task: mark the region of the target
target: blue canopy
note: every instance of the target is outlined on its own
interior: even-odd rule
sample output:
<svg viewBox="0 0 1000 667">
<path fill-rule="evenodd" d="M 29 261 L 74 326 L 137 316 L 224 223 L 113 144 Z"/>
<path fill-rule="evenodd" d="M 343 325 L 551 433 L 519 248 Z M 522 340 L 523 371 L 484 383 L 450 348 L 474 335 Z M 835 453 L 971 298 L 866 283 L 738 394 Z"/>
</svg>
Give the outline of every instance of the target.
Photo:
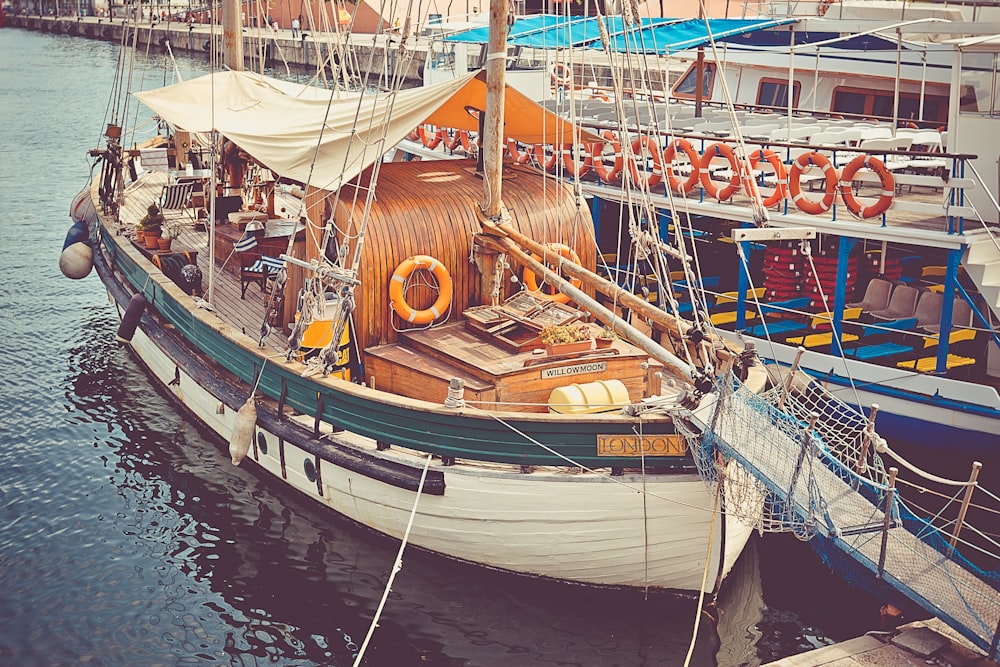
<svg viewBox="0 0 1000 667">
<path fill-rule="evenodd" d="M 625 24 L 620 16 L 605 17 L 611 44 L 611 51 L 660 54 L 702 46 L 710 41 L 710 36 L 719 41 L 752 34 L 765 29 L 796 22 L 796 19 L 761 20 L 757 19 L 711 19 L 707 21 L 700 19 L 647 18 L 642 20 L 639 26 Z M 508 43 L 517 46 L 545 49 L 586 48 L 604 50 L 596 17 L 570 17 L 547 15 L 536 15 L 517 19 L 509 30 Z M 448 36 L 445 41 L 482 44 L 488 41 L 488 27 L 480 27 Z"/>
</svg>

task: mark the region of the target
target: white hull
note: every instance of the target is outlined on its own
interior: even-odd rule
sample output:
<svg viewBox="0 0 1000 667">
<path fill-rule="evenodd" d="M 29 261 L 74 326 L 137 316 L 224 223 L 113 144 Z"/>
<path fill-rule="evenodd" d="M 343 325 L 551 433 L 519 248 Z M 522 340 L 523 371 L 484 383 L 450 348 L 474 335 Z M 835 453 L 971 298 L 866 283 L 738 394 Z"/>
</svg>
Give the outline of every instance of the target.
<svg viewBox="0 0 1000 667">
<path fill-rule="evenodd" d="M 728 574 L 753 530 L 732 516 L 713 514 L 713 491 L 696 473 L 648 476 L 626 475 L 616 477 L 552 468 L 522 474 L 515 465 L 461 463 L 446 467 L 436 458 L 429 468 L 444 473 L 444 495 L 421 494 L 409 542 L 427 550 L 491 568 L 585 584 L 618 587 L 648 587 L 694 593 L 704 585 L 711 592 L 719 574 Z M 306 469 L 317 457 L 259 427 L 248 457 L 269 474 L 352 520 L 396 538 L 402 537 L 417 494 L 321 460 L 318 482 L 308 477 Z M 225 440 L 230 437 L 237 413 L 223 403 L 183 371 L 140 328 L 132 341 L 133 349 L 161 383 L 200 420 Z M 413 468 L 423 468 L 425 455 L 398 447 L 378 452 L 375 442 L 343 431 L 332 435 L 326 428 L 327 438 L 387 461 L 402 462 Z M 312 429 L 310 417 L 302 426 Z"/>
</svg>

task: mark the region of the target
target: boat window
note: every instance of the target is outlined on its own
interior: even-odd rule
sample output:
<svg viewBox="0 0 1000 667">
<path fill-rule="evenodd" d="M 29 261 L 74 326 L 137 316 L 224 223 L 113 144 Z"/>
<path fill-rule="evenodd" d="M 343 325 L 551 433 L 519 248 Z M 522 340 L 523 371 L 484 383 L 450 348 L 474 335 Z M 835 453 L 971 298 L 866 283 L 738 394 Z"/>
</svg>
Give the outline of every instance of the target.
<svg viewBox="0 0 1000 667">
<path fill-rule="evenodd" d="M 681 98 L 687 98 L 694 99 L 696 95 L 697 63 L 693 63 L 681 78 L 675 85 L 672 92 L 674 96 Z M 707 62 L 703 64 L 702 89 L 702 95 L 704 99 L 710 99 L 716 70 L 715 63 Z"/>
<path fill-rule="evenodd" d="M 759 85 L 756 103 L 758 106 L 778 110 L 788 108 L 788 81 L 772 78 L 762 78 Z M 793 107 L 798 105 L 801 85 L 797 80 L 793 84 Z"/>
<path fill-rule="evenodd" d="M 834 90 L 831 111 L 838 113 L 855 115 L 863 117 L 874 117 L 891 120 L 894 116 L 894 94 L 890 92 L 876 91 L 868 89 L 845 87 L 839 87 Z M 899 120 L 922 121 L 941 123 L 947 122 L 948 99 L 944 96 L 925 94 L 923 98 L 923 114 L 919 113 L 921 98 L 917 93 L 900 92 L 897 116 Z"/>
<path fill-rule="evenodd" d="M 997 75 L 997 55 L 992 53 L 971 53 L 967 52 L 962 54 L 961 71 L 961 92 L 960 108 L 963 113 L 980 114 L 998 113 L 1000 102 L 996 99 Z"/>
</svg>

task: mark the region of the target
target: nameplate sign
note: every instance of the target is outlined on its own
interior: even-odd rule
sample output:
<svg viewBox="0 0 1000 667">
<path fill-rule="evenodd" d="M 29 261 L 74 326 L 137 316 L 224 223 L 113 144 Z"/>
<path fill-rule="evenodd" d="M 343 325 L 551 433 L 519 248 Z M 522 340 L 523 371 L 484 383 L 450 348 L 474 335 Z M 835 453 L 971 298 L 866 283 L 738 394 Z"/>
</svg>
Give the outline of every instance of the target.
<svg viewBox="0 0 1000 667">
<path fill-rule="evenodd" d="M 607 371 L 607 362 L 590 362 L 555 368 L 551 368 L 542 370 L 541 375 L 541 379 L 548 379 L 580 374 L 599 372 Z"/>
<path fill-rule="evenodd" d="M 651 436 L 625 435 L 597 435 L 597 455 L 605 457 L 634 457 L 645 456 L 649 457 L 662 456 L 684 456 L 686 452 L 686 444 L 684 439 L 677 435 L 655 435 Z"/>
</svg>

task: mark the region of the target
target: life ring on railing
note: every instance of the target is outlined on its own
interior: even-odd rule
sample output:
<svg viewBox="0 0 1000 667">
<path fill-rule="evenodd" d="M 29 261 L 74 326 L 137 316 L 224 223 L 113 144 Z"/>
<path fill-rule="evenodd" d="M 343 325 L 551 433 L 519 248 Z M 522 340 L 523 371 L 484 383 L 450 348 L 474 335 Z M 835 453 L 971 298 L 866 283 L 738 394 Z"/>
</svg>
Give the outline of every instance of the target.
<svg viewBox="0 0 1000 667">
<path fill-rule="evenodd" d="M 832 206 L 836 195 L 838 180 L 836 172 L 828 158 L 817 152 L 801 154 L 792 164 L 789 174 L 789 193 L 798 209 L 805 213 L 815 215 L 829 210 Z M 817 201 L 810 200 L 801 192 L 800 179 L 801 175 L 811 164 L 823 170 L 826 184 L 825 194 L 821 200 Z"/>
<path fill-rule="evenodd" d="M 634 182 L 639 185 L 643 185 L 643 177 L 646 186 L 651 188 L 659 184 L 662 179 L 662 157 L 658 143 L 654 137 L 647 135 L 637 137 L 631 144 L 632 155 L 628 162 L 630 173 Z M 645 152 L 647 152 L 652 162 L 652 170 L 643 169 L 641 173 L 638 167 L 639 157 L 646 165 Z"/>
<path fill-rule="evenodd" d="M 572 84 L 573 78 L 572 70 L 566 63 L 554 63 L 550 71 L 550 76 L 553 83 L 557 86 L 566 88 Z"/>
<path fill-rule="evenodd" d="M 420 142 L 420 136 L 417 128 L 415 128 L 409 132 L 406 138 L 411 141 L 416 142 Z"/>
<path fill-rule="evenodd" d="M 730 199 L 740 186 L 740 167 L 732 147 L 722 142 L 710 145 L 705 151 L 700 160 L 699 168 L 701 185 L 709 196 L 721 202 Z M 726 157 L 729 161 L 732 174 L 729 184 L 720 188 L 711 180 L 709 166 L 714 158 L 719 156 Z"/>
<path fill-rule="evenodd" d="M 678 194 L 688 194 L 693 190 L 700 178 L 700 157 L 690 142 L 684 139 L 676 139 L 669 144 L 664 152 L 662 160 L 664 172 L 671 190 Z M 672 165 L 678 149 L 685 154 L 691 166 L 691 172 L 685 181 L 681 182 L 679 177 L 675 174 Z"/>
<path fill-rule="evenodd" d="M 834 4 L 835 0 L 820 0 L 817 7 L 817 16 L 825 16 L 831 6 Z"/>
<path fill-rule="evenodd" d="M 416 129 L 419 139 L 424 147 L 430 150 L 436 149 L 442 140 L 442 131 L 436 129 L 432 134 L 427 131 L 426 126 L 422 125 Z"/>
<path fill-rule="evenodd" d="M 889 209 L 893 202 L 895 191 L 895 182 L 892 174 L 880 159 L 863 154 L 856 157 L 844 167 L 840 179 L 840 187 L 841 195 L 845 205 L 852 215 L 860 219 L 869 219 L 877 216 Z M 861 168 L 870 168 L 879 178 L 882 188 L 879 198 L 875 203 L 869 206 L 863 206 L 853 194 L 852 184 L 854 177 Z"/>
<path fill-rule="evenodd" d="M 541 291 L 534 272 L 528 268 L 524 268 L 523 281 L 528 290 L 552 301 L 563 304 L 567 303 L 572 299 L 561 292 L 557 292 L 550 294 Z M 557 243 L 548 243 L 547 247 L 558 253 L 562 258 L 570 261 L 578 265 L 582 265 L 580 258 L 574 250 L 565 244 Z M 569 282 L 575 287 L 581 287 L 581 280 L 576 278 L 570 278 Z M 543 258 L 536 255 L 531 255 L 538 261 L 544 261 Z"/>
<path fill-rule="evenodd" d="M 425 255 L 416 255 L 407 258 L 397 267 L 391 277 L 389 287 L 390 308 L 402 319 L 413 324 L 429 324 L 442 316 L 450 306 L 453 294 L 453 284 L 447 269 L 435 258 Z M 405 301 L 404 288 L 412 272 L 423 269 L 431 272 L 437 281 L 439 290 L 438 298 L 429 308 L 422 310 L 415 310 Z"/>
<path fill-rule="evenodd" d="M 560 151 L 556 150 L 554 146 L 547 144 L 539 144 L 534 146 L 530 154 L 535 165 L 547 172 L 553 172 L 558 161 Z"/>
<path fill-rule="evenodd" d="M 443 140 L 445 147 L 450 151 L 455 151 L 462 143 L 462 138 L 463 130 L 450 130 L 444 129 L 440 131 L 444 135 Z"/>
<path fill-rule="evenodd" d="M 619 179 L 624 163 L 622 152 L 621 143 L 615 134 L 609 130 L 605 130 L 600 136 L 605 140 L 597 152 L 592 151 L 593 157 L 593 168 L 600 180 L 606 183 L 614 183 Z M 604 163 L 604 147 L 611 146 L 613 151 L 614 161 L 610 168 Z"/>
<path fill-rule="evenodd" d="M 602 90 L 595 89 L 591 91 L 591 95 L 590 99 L 595 100 L 600 100 L 605 102 L 609 102 L 610 100 L 609 96 Z"/>
<path fill-rule="evenodd" d="M 532 150 L 532 146 L 525 146 L 525 150 L 522 154 L 518 148 L 519 144 L 514 138 L 507 138 L 507 151 L 513 161 L 518 164 L 526 164 L 531 158 Z"/>
<path fill-rule="evenodd" d="M 787 174 L 784 164 L 776 153 L 772 150 L 760 149 L 753 152 L 750 157 L 750 162 L 751 170 L 755 169 L 759 162 L 764 161 L 771 165 L 776 175 L 777 183 L 774 192 L 768 197 L 762 200 L 765 207 L 773 207 L 787 196 Z M 753 197 L 752 192 L 747 188 L 747 195 Z"/>
<path fill-rule="evenodd" d="M 570 176 L 577 177 L 581 177 L 589 173 L 593 165 L 593 158 L 590 145 L 568 144 L 562 145 L 562 160 L 565 172 Z M 582 154 L 582 162 L 578 162 L 577 159 Z"/>
<path fill-rule="evenodd" d="M 467 155 L 471 155 L 473 152 L 473 148 L 478 149 L 478 136 L 476 133 L 472 133 L 462 130 L 459 134 L 461 148 L 465 151 Z"/>
</svg>

